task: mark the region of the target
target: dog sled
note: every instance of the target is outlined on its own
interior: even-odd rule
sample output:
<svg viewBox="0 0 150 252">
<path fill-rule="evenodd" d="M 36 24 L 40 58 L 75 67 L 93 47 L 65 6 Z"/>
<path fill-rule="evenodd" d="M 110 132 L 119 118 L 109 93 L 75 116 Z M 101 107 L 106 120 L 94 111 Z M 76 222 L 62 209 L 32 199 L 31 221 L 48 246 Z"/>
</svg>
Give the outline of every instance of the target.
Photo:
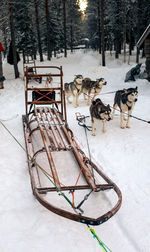
<svg viewBox="0 0 150 252">
<path fill-rule="evenodd" d="M 23 117 L 23 123 L 29 171 L 33 193 L 37 200 L 45 207 L 49 210 L 59 215 L 72 220 L 89 225 L 98 225 L 104 223 L 113 216 L 120 208 L 122 200 L 122 196 L 120 191 L 116 184 L 109 179 L 98 166 L 90 160 L 81 149 L 76 141 L 73 133 L 67 123 L 67 118 L 65 100 L 65 95 L 63 87 L 63 76 L 62 67 L 51 66 L 41 67 L 34 66 L 38 73 L 34 74 L 28 71 L 28 66 L 25 70 L 25 99 L 26 113 Z M 53 79 L 53 84 L 48 87 L 44 87 L 44 78 L 50 75 L 46 72 L 50 72 Z M 29 81 L 31 77 L 39 78 L 42 77 L 42 84 L 40 84 Z M 32 98 L 35 93 L 37 94 L 35 99 Z"/>
</svg>

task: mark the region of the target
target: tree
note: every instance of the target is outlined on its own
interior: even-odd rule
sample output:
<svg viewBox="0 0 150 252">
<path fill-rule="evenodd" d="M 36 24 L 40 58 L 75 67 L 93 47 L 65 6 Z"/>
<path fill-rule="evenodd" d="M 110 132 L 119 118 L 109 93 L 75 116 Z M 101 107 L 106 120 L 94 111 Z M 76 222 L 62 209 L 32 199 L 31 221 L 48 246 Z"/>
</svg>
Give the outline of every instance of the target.
<svg viewBox="0 0 150 252">
<path fill-rule="evenodd" d="M 48 0 L 45 0 L 45 8 L 46 22 L 46 26 L 47 40 L 47 59 L 50 60 L 52 55 L 51 56 L 51 51 L 50 36 L 50 24 L 49 17 L 50 19 L 49 14 L 49 9 Z"/>
<path fill-rule="evenodd" d="M 13 2 L 10 1 L 12 0 L 9 0 L 9 16 L 10 22 L 11 38 L 12 45 L 13 57 L 13 62 L 15 74 L 15 78 L 18 78 L 19 76 L 19 74 L 17 62 L 17 54 L 16 50 L 15 37 L 14 19 L 14 15 Z"/>
<path fill-rule="evenodd" d="M 64 31 L 64 57 L 67 57 L 67 43 L 66 36 L 67 38 L 66 31 L 66 0 L 63 0 L 63 17 Z"/>
<path fill-rule="evenodd" d="M 105 47 L 104 32 L 104 0 L 100 0 L 101 12 L 101 38 L 102 52 L 102 66 L 105 66 Z"/>
<path fill-rule="evenodd" d="M 19 51 L 23 53 L 23 58 L 30 56 L 33 58 L 35 58 L 37 47 L 35 31 L 31 14 L 31 10 L 33 11 L 32 5 L 30 1 L 28 0 L 24 1 L 24 0 L 20 2 L 16 2 L 15 7 L 16 10 L 15 14 L 16 20 L 16 25 L 15 25 L 17 32 L 16 37 L 17 35 L 17 47 Z"/>
<path fill-rule="evenodd" d="M 35 13 L 36 21 L 37 34 L 38 42 L 38 47 L 40 58 L 41 63 L 43 60 L 42 46 L 41 41 L 41 36 L 40 32 L 39 19 L 38 7 L 38 3 L 37 0 L 34 0 Z"/>
</svg>

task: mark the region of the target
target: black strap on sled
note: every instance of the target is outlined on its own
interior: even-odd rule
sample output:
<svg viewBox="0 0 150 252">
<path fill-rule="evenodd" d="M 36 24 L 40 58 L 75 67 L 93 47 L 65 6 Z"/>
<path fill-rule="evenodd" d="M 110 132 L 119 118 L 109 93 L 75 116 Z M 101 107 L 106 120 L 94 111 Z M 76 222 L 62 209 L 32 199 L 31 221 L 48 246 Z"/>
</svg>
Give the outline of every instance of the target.
<svg viewBox="0 0 150 252">
<path fill-rule="evenodd" d="M 87 129 L 88 131 L 92 131 L 92 127 L 91 126 L 87 126 L 85 123 L 85 119 L 89 117 L 90 116 L 79 115 L 81 114 L 77 112 L 76 114 L 76 118 L 78 122 L 78 125 L 83 127 Z"/>
<path fill-rule="evenodd" d="M 82 205 L 88 198 L 93 191 L 93 188 L 89 193 L 85 195 L 83 200 L 80 202 L 76 208 L 80 210 L 82 213 L 83 211 L 81 208 Z"/>
</svg>

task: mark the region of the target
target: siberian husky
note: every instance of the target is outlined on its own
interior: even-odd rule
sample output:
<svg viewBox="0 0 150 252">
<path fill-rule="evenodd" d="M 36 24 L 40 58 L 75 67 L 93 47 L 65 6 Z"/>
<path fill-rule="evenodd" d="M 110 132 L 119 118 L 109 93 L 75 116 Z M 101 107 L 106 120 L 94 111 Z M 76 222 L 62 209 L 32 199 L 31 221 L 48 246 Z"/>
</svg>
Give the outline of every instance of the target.
<svg viewBox="0 0 150 252">
<path fill-rule="evenodd" d="M 53 79 L 51 75 L 50 75 L 48 76 L 47 76 L 45 84 L 45 87 L 48 87 L 50 83 L 51 85 L 53 81 Z"/>
<path fill-rule="evenodd" d="M 81 75 L 76 75 L 73 82 L 67 83 L 64 84 L 66 97 L 69 104 L 70 103 L 72 102 L 69 99 L 70 96 L 73 96 L 74 100 L 74 107 L 75 107 L 79 106 L 78 99 L 78 98 L 81 93 L 82 88 L 82 84 L 83 76 Z"/>
<path fill-rule="evenodd" d="M 105 134 L 106 130 L 106 121 L 112 120 L 111 119 L 111 111 L 109 103 L 107 106 L 103 104 L 103 102 L 98 98 L 94 101 L 92 101 L 92 103 L 90 107 L 90 113 L 92 125 L 92 135 L 95 136 L 96 134 L 95 135 L 95 130 L 94 126 L 95 120 L 101 120 L 103 124 L 103 126 L 102 130 Z"/>
<path fill-rule="evenodd" d="M 130 128 L 130 116 L 132 112 L 136 101 L 137 101 L 138 95 L 138 89 L 137 87 L 135 88 L 131 88 L 120 90 L 117 91 L 115 95 L 113 108 L 112 119 L 113 119 L 114 114 L 117 107 L 119 107 L 120 111 L 120 126 L 123 130 L 125 128 L 124 121 L 125 119 L 126 121 L 124 114 L 126 112 L 128 113 L 126 127 L 129 128 Z"/>
<path fill-rule="evenodd" d="M 90 105 L 90 99 L 91 99 L 90 95 L 93 94 L 93 98 L 92 99 L 96 98 L 94 97 L 96 96 L 100 93 L 103 86 L 104 85 L 108 84 L 107 83 L 104 78 L 97 79 L 96 81 L 93 81 L 89 78 L 84 78 L 82 82 L 82 92 L 84 96 L 85 101 L 86 99 L 86 95 L 88 98 L 88 105 Z"/>
</svg>

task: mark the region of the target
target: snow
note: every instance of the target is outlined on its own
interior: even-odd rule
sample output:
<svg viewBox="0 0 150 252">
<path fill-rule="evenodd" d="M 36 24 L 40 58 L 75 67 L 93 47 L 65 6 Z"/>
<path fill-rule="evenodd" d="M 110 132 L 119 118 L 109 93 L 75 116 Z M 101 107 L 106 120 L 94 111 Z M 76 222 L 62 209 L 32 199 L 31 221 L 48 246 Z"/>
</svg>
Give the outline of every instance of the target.
<svg viewBox="0 0 150 252">
<path fill-rule="evenodd" d="M 75 252 L 79 251 L 86 252 L 93 252 L 102 251 L 96 240 L 92 236 L 90 232 L 86 230 L 86 226 L 64 218 L 53 213 L 44 208 L 33 196 L 30 184 L 26 154 L 12 136 L 13 135 L 21 145 L 25 146 L 22 122 L 22 115 L 25 114 L 24 89 L 24 83 L 22 79 L 14 79 L 14 73 L 13 66 L 8 65 L 4 59 L 4 74 L 7 79 L 4 84 L 5 88 L 0 90 L 0 140 L 0 151 L 1 155 L 0 164 L 1 171 L 0 180 L 0 251 L 3 252 L 45 252 L 49 251 L 66 252 Z M 94 227 L 95 231 L 103 242 L 114 252 L 148 252 L 150 245 L 150 215 L 149 208 L 150 204 L 149 195 L 150 186 L 149 179 L 149 162 L 150 124 L 131 118 L 131 129 L 121 129 L 117 111 L 114 120 L 107 123 L 107 132 L 103 134 L 101 122 L 96 124 L 96 136 L 94 137 L 88 131 L 88 138 L 92 159 L 97 165 L 101 166 L 103 170 L 119 187 L 122 193 L 123 199 L 122 205 L 118 213 L 104 224 Z M 67 58 L 53 58 L 50 64 L 60 66 L 62 65 L 64 74 L 64 82 L 68 82 L 73 80 L 75 74 L 83 74 L 84 77 L 89 77 L 93 79 L 104 77 L 107 81 L 107 85 L 103 87 L 100 97 L 104 103 L 113 105 L 114 93 L 106 94 L 101 94 L 108 92 L 113 91 L 127 87 L 133 87 L 138 86 L 139 96 L 132 115 L 150 121 L 150 83 L 145 80 L 136 80 L 136 82 L 124 83 L 125 73 L 135 65 L 135 56 L 131 58 L 131 64 L 122 63 L 122 59 L 115 60 L 108 52 L 106 60 L 107 66 L 103 68 L 100 64 L 102 57 L 95 52 L 89 51 L 79 51 L 73 54 L 69 54 Z M 89 116 L 89 109 L 81 94 L 79 101 L 80 107 L 74 108 L 72 104 L 67 105 L 67 113 L 69 126 L 73 131 L 79 144 L 88 156 L 87 144 L 84 129 L 78 126 L 75 116 L 76 111 Z M 19 70 L 23 75 L 23 65 L 21 60 L 19 63 Z M 46 60 L 42 63 L 37 61 L 36 65 L 50 65 Z M 87 124 L 90 125 L 90 120 L 87 118 Z M 9 133 L 5 127 L 10 131 Z"/>
</svg>

